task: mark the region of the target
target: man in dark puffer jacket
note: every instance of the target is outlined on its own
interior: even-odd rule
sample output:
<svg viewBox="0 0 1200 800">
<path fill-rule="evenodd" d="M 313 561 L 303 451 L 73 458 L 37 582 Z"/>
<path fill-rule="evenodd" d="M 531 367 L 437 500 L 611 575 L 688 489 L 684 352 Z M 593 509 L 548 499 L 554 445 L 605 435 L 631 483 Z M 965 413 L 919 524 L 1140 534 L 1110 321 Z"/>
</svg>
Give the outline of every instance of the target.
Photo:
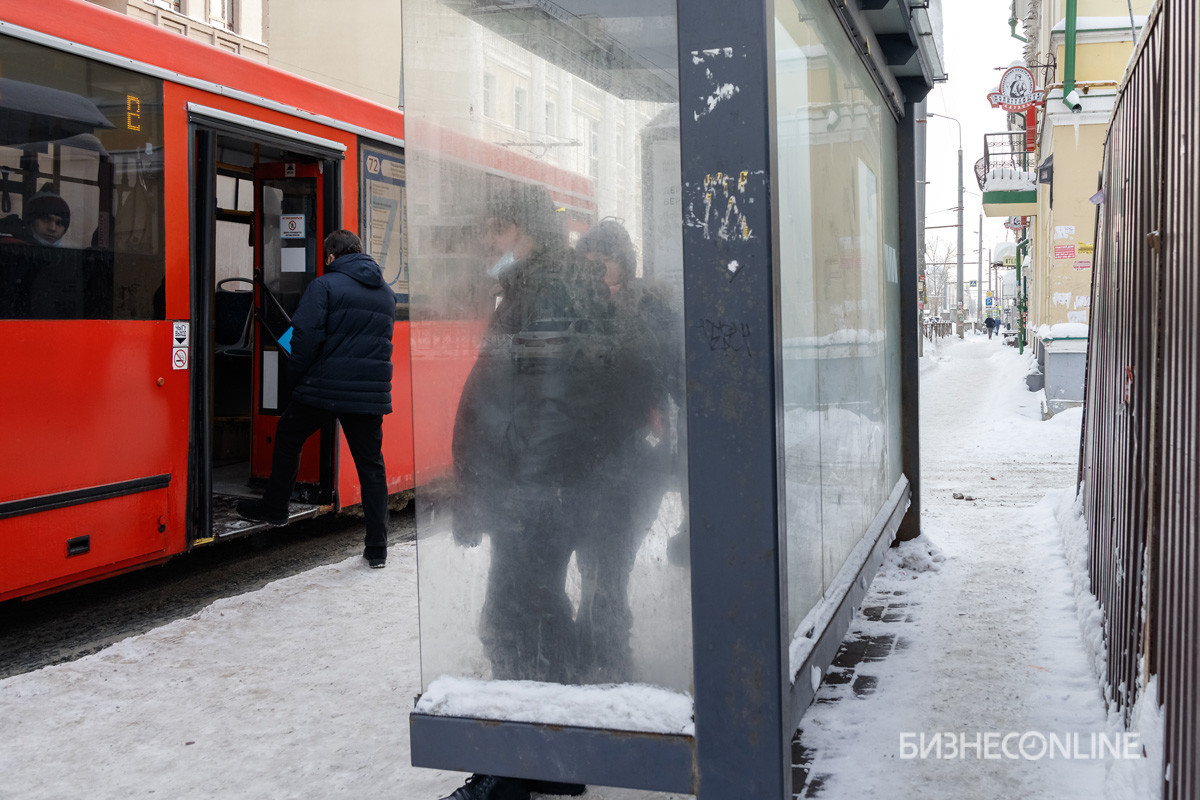
<svg viewBox="0 0 1200 800">
<path fill-rule="evenodd" d="M 287 523 L 289 499 L 298 474 L 302 446 L 309 437 L 336 418 L 340 423 L 358 471 L 366 529 L 364 556 L 372 568 L 385 566 L 387 538 L 387 483 L 382 451 L 382 416 L 391 412 L 392 340 L 396 303 L 395 295 L 385 283 L 379 265 L 364 252 L 359 237 L 348 230 L 336 230 L 324 240 L 326 272 L 307 287 L 293 318 L 292 350 L 288 368 L 293 395 L 277 426 L 271 476 L 262 499 L 239 502 L 238 513 L 246 518 L 278 525 Z"/>
</svg>

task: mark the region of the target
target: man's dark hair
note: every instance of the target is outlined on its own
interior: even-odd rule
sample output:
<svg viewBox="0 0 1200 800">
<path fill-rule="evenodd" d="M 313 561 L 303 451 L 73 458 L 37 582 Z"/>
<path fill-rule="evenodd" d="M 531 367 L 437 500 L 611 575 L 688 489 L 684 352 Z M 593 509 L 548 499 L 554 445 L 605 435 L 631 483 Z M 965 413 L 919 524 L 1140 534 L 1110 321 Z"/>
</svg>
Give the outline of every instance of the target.
<svg viewBox="0 0 1200 800">
<path fill-rule="evenodd" d="M 611 259 L 619 266 L 622 282 L 635 278 L 636 254 L 630 236 L 619 219 L 609 217 L 600 221 L 581 237 L 577 244 L 576 249 L 582 256 L 593 252 L 604 258 Z"/>
<path fill-rule="evenodd" d="M 330 233 L 324 240 L 324 252 L 326 256 L 332 255 L 336 258 L 347 254 L 363 252 L 363 246 L 359 237 L 352 232 L 344 229 L 339 229 Z"/>
</svg>

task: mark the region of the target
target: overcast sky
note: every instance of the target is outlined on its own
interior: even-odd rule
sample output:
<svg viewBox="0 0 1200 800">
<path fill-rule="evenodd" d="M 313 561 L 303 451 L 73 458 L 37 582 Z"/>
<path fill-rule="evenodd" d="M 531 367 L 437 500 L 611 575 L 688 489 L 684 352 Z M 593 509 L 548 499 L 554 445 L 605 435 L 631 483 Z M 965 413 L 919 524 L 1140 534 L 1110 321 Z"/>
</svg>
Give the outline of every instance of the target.
<svg viewBox="0 0 1200 800">
<path fill-rule="evenodd" d="M 927 98 L 927 111 L 956 117 L 961 123 L 964 170 L 964 266 L 977 264 L 979 220 L 981 201 L 973 170 L 975 162 L 983 156 L 983 134 L 1004 131 L 1005 112 L 990 107 L 986 95 L 996 87 L 1003 70 L 1014 61 L 1023 59 L 1022 42 L 1011 37 L 1009 23 L 1012 0 L 943 0 L 945 61 L 949 80 L 936 86 Z M 927 225 L 954 225 L 957 217 L 951 209 L 957 207 L 957 152 L 959 144 L 959 127 L 951 121 L 933 118 L 928 121 L 928 148 Z M 1002 218 L 984 217 L 983 246 L 985 263 L 990 249 L 1007 237 Z M 953 227 L 928 231 L 955 245 L 957 232 Z M 974 278 L 977 270 L 964 267 L 964 279 Z"/>
</svg>

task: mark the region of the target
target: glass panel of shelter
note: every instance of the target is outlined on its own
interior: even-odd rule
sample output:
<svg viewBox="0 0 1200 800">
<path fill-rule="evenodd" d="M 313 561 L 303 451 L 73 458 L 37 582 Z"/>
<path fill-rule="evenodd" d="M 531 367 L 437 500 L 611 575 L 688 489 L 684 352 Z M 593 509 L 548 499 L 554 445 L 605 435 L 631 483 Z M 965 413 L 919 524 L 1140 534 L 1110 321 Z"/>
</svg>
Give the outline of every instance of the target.
<svg viewBox="0 0 1200 800">
<path fill-rule="evenodd" d="M 786 528 L 787 532 L 789 629 L 794 633 L 818 603 L 900 478 L 898 254 L 899 237 L 896 180 L 896 125 L 861 60 L 842 33 L 836 14 L 824 0 L 797 0 L 776 10 L 777 125 L 780 193 L 780 271 L 783 309 L 782 326 Z"/>
<path fill-rule="evenodd" d="M 407 120 L 414 414 L 429 422 L 415 430 L 419 492 L 417 502 L 423 691 L 426 698 L 439 695 L 442 677 L 476 680 L 475 690 L 458 692 L 460 716 L 488 716 L 491 693 L 517 679 L 571 685 L 639 682 L 678 694 L 690 691 L 692 663 L 683 393 L 682 254 L 674 3 L 653 1 L 623 15 L 571 17 L 571 2 L 554 21 L 540 5 L 505 11 L 489 3 L 425 1 L 406 6 Z M 438 455 L 422 431 L 454 430 L 452 453 Z M 557 718 L 543 721 L 621 728 L 611 720 Z M 448 386 L 464 388 L 457 408 L 437 404 Z M 532 703 L 522 718 L 540 719 Z"/>
</svg>

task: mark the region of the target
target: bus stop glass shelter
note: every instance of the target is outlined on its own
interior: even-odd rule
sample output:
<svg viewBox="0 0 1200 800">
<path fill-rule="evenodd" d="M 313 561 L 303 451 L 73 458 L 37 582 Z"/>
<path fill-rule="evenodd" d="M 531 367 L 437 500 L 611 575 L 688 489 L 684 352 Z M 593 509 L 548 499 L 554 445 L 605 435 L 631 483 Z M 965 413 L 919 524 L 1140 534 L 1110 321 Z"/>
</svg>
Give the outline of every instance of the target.
<svg viewBox="0 0 1200 800">
<path fill-rule="evenodd" d="M 705 1 L 414 0 L 403 7 L 422 684 L 412 716 L 412 761 L 417 766 L 695 794 L 699 798 L 791 796 L 790 739 L 889 543 L 919 533 L 916 434 L 917 113 L 924 95 L 941 74 L 937 4 L 887 0 L 860 11 L 822 0 L 726 6 Z"/>
</svg>

